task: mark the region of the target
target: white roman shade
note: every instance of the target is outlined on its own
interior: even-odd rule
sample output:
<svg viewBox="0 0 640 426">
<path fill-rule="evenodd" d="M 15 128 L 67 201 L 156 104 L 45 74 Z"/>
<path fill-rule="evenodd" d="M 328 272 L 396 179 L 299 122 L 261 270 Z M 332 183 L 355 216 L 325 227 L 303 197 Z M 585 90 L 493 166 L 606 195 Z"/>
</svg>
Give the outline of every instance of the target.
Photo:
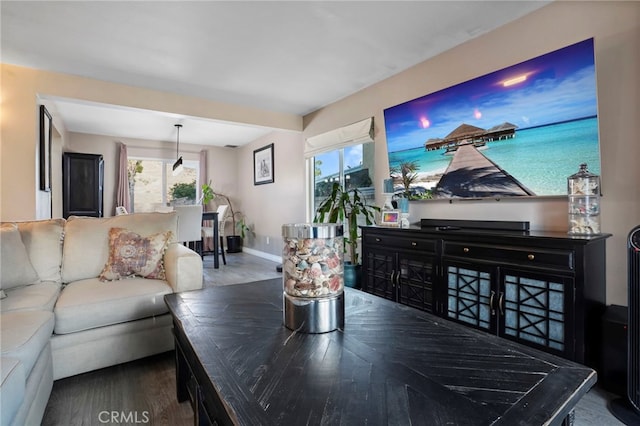
<svg viewBox="0 0 640 426">
<path fill-rule="evenodd" d="M 364 120 L 312 137 L 306 139 L 304 156 L 308 158 L 324 152 L 373 141 L 373 133 L 374 129 L 373 116 Z"/>
</svg>

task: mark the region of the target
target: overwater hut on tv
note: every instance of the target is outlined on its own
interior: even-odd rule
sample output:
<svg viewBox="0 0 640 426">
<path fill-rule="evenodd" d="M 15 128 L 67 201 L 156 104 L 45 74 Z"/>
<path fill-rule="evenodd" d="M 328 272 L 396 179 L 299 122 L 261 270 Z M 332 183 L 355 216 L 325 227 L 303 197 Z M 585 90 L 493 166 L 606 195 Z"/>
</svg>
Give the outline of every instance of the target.
<svg viewBox="0 0 640 426">
<path fill-rule="evenodd" d="M 443 138 L 432 138 L 426 141 L 424 146 L 427 151 L 436 150 L 442 148 L 447 152 L 452 152 L 456 150 L 458 146 L 465 144 L 473 144 L 477 147 L 483 146 L 488 142 L 514 138 L 516 133 L 517 126 L 508 122 L 506 122 L 488 129 L 484 129 L 464 123 L 459 126 L 454 130 Z"/>
</svg>

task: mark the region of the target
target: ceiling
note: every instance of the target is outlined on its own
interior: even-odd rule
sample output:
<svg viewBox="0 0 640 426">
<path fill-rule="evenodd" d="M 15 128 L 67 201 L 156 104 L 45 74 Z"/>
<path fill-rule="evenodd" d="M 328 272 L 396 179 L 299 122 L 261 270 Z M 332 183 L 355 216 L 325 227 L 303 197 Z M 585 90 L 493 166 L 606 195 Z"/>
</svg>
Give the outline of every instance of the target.
<svg viewBox="0 0 640 426">
<path fill-rule="evenodd" d="M 546 5 L 549 1 L 322 1 L 12 1 L 2 0 L 1 7 L 1 55 L 2 62 L 272 111 L 304 115 L 345 97 Z M 219 146 L 246 144 L 270 132 L 268 128 L 69 99 L 50 98 L 68 131 L 163 141 L 175 141 L 174 123 L 182 123 L 180 142 Z"/>
</svg>

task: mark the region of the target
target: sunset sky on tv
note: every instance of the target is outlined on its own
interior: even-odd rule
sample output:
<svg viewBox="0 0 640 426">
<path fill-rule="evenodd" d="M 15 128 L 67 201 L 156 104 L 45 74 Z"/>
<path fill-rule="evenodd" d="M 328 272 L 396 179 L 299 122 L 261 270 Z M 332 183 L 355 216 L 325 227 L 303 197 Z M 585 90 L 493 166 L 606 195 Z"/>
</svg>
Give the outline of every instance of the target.
<svg viewBox="0 0 640 426">
<path fill-rule="evenodd" d="M 516 125 L 520 129 L 597 116 L 597 107 L 594 50 L 593 39 L 589 39 L 518 64 L 421 97 L 387 109 L 384 113 L 386 135 L 389 153 L 423 146 L 427 140 L 445 137 L 463 123 L 486 129 L 508 122 Z M 473 67 L 475 59 L 469 58 L 469 66 Z M 503 85 L 511 80 L 511 85 Z"/>
</svg>

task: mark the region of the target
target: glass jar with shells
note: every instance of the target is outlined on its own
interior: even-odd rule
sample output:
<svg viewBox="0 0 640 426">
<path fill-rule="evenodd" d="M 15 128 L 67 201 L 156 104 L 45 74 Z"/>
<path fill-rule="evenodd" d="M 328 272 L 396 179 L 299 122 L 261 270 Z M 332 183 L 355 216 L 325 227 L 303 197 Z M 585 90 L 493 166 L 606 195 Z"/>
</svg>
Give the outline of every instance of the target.
<svg viewBox="0 0 640 426">
<path fill-rule="evenodd" d="M 578 235 L 600 234 L 600 177 L 588 171 L 587 164 L 582 163 L 580 167 L 579 171 L 568 178 L 568 206 L 569 234 Z"/>
</svg>

